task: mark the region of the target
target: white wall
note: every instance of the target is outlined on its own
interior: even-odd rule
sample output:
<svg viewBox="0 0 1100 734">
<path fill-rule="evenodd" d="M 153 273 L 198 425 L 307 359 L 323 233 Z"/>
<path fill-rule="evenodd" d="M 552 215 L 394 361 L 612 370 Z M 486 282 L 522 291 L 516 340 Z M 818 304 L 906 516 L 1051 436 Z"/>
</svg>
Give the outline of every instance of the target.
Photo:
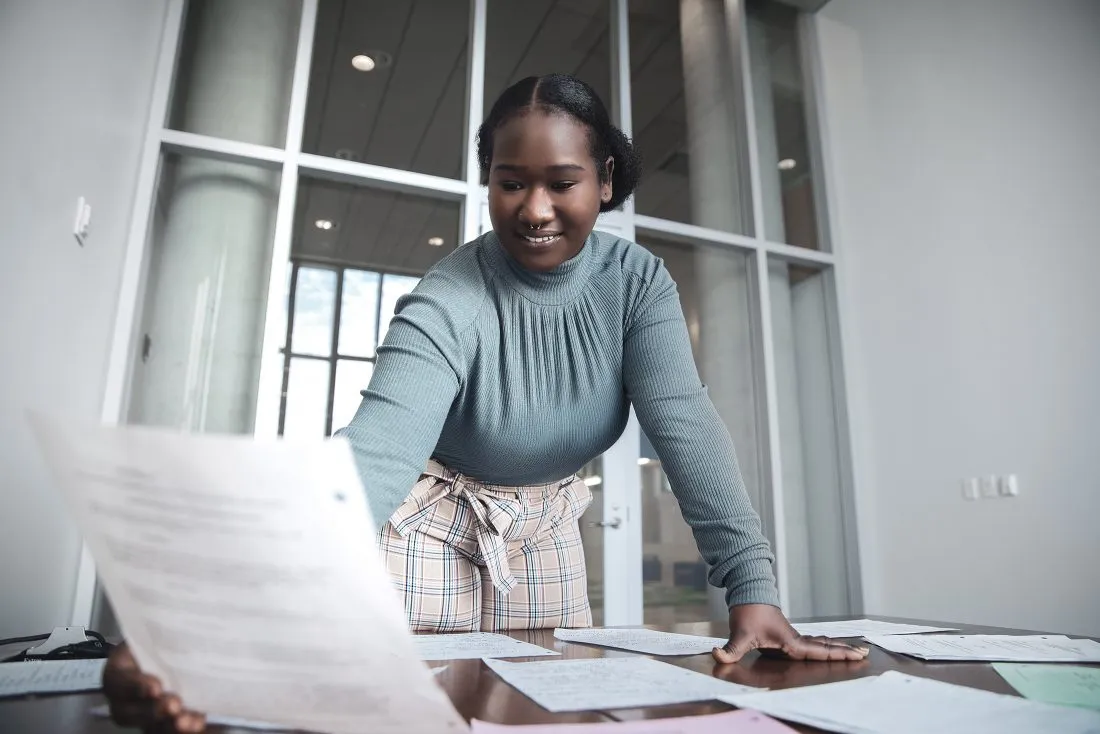
<svg viewBox="0 0 1100 734">
<path fill-rule="evenodd" d="M 1093 0 L 832 0 L 818 16 L 824 76 L 825 116 L 830 144 L 838 251 L 845 262 L 846 325 L 866 602 L 870 612 L 1100 635 L 1100 205 L 1100 4 Z M 1021 476 L 1019 498 L 965 502 L 959 484 L 963 477 L 1012 472 Z"/>
<path fill-rule="evenodd" d="M 0 637 L 38 633 L 68 622 L 81 542 L 52 485 L 22 416 L 27 407 L 80 421 L 99 421 L 124 248 L 167 0 L 15 0 L 0 8 L 0 194 L 0 478 Z M 93 206 L 91 238 L 81 249 L 70 232 L 79 195 L 85 195 Z"/>
</svg>

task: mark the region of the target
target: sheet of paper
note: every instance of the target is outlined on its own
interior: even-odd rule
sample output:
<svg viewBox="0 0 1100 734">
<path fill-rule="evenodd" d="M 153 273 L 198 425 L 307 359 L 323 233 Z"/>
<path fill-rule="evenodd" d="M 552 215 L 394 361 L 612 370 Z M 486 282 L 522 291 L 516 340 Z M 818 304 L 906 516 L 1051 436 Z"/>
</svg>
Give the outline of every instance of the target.
<svg viewBox="0 0 1100 734">
<path fill-rule="evenodd" d="M 993 668 L 1015 689 L 1026 698 L 1052 704 L 1091 708 L 1100 710 L 1100 667 L 1006 663 L 994 663 Z"/>
<path fill-rule="evenodd" d="M 478 632 L 472 633 L 413 635 L 414 646 L 422 660 L 444 660 L 546 656 L 557 656 L 557 652 L 499 634 Z"/>
<path fill-rule="evenodd" d="M 793 627 L 802 635 L 836 638 L 849 638 L 862 637 L 866 635 L 899 635 L 935 632 L 955 631 L 956 628 L 946 628 L 887 622 L 865 619 L 855 620 L 792 623 Z"/>
<path fill-rule="evenodd" d="M 471 734 L 795 734 L 794 730 L 770 717 L 754 711 L 739 710 L 717 714 L 621 722 L 530 725 L 508 725 L 494 724 L 475 720 L 471 722 Z"/>
<path fill-rule="evenodd" d="M 102 687 L 101 681 L 106 659 L 85 660 L 14 662 L 0 664 L 0 697 L 31 694 L 58 693 L 97 690 Z"/>
<path fill-rule="evenodd" d="M 401 606 L 377 552 L 375 530 L 350 450 L 342 441 L 288 442 L 194 435 L 132 427 L 78 426 L 32 416 L 35 433 L 91 551 L 125 635 L 140 665 L 181 696 L 186 706 L 206 713 L 322 732 L 458 732 L 468 728 L 415 652 Z"/>
<path fill-rule="evenodd" d="M 872 635 L 864 637 L 868 642 L 892 652 L 909 655 L 927 660 L 1038 662 L 1100 662 L 1100 643 L 1090 640 L 1071 639 L 1062 635 L 1039 635 L 1023 636 L 1001 635 L 937 635 L 914 636 Z"/>
<path fill-rule="evenodd" d="M 1039 732 L 1058 732 L 1062 734 L 1097 734 L 1100 730 L 1100 712 L 1050 705 L 1019 698 L 907 675 L 892 670 L 879 676 L 836 683 L 727 697 L 722 699 L 737 706 L 763 712 L 772 716 L 844 734 L 1027 734 Z"/>
<path fill-rule="evenodd" d="M 524 662 L 514 663 L 488 659 L 484 663 L 505 681 L 549 711 L 554 712 L 597 710 L 654 706 L 712 699 L 758 689 L 727 682 L 710 676 L 644 657 L 627 657 L 583 660 Z"/>
<path fill-rule="evenodd" d="M 727 639 L 663 632 L 641 628 L 619 629 L 569 629 L 559 628 L 554 631 L 555 638 L 565 641 L 596 645 L 648 654 L 665 656 L 694 655 L 708 653 L 715 647 L 720 647 L 727 643 Z"/>
</svg>

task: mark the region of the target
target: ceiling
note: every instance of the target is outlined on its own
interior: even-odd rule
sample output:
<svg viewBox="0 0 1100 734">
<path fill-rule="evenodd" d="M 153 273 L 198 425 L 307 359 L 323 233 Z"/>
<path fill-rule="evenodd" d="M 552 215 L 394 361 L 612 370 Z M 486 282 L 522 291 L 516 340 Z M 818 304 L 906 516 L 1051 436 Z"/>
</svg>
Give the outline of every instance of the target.
<svg viewBox="0 0 1100 734">
<path fill-rule="evenodd" d="M 451 178 L 464 177 L 468 4 L 459 0 L 320 0 L 303 142 L 303 151 Z M 460 206 L 456 203 L 303 177 L 299 191 L 294 250 L 295 254 L 418 273 L 456 245 L 460 234 Z M 631 0 L 629 15 L 634 136 L 646 162 L 643 184 L 637 194 L 638 212 L 683 221 L 692 221 L 678 2 L 674 0 Z M 489 0 L 487 22 L 485 96 L 486 109 L 504 88 L 525 76 L 557 72 L 571 73 L 590 83 L 606 102 L 611 98 L 608 3 L 589 0 Z M 767 32 L 780 156 L 805 160 L 805 134 L 793 37 L 779 29 Z M 358 53 L 387 54 L 393 61 L 366 73 L 354 70 L 349 60 Z M 333 230 L 316 229 L 317 219 L 335 222 Z M 428 246 L 429 237 L 443 237 L 444 248 Z"/>
</svg>

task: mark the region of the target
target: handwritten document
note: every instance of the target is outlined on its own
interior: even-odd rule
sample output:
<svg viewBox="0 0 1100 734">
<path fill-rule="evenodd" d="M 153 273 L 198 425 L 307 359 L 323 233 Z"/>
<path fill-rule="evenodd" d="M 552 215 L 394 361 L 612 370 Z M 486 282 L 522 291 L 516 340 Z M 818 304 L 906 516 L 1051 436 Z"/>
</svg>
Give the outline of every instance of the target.
<svg viewBox="0 0 1100 734">
<path fill-rule="evenodd" d="M 601 659 L 528 662 L 515 663 L 486 659 L 485 664 L 506 682 L 549 711 L 556 712 L 613 709 L 653 706 L 714 699 L 756 689 L 724 681 L 714 677 L 644 657 L 602 658 Z"/>
<path fill-rule="evenodd" d="M 1052 704 L 1086 707 L 1100 710 L 1100 667 L 1086 667 L 1082 666 L 1000 663 L 994 663 L 993 667 L 1010 685 L 1027 698 Z"/>
<path fill-rule="evenodd" d="M 1062 734 L 1095 734 L 1100 731 L 1100 712 L 1049 705 L 1019 698 L 907 675 L 892 670 L 879 676 L 828 684 L 728 697 L 722 699 L 734 705 L 758 711 L 783 719 L 845 734 L 1032 734 L 1039 732 L 1058 732 Z"/>
<path fill-rule="evenodd" d="M 1090 640 L 1072 639 L 1063 635 L 1036 635 L 1024 636 L 1002 635 L 967 635 L 873 636 L 864 638 L 869 642 L 886 650 L 927 660 L 946 661 L 1075 662 L 1100 662 L 1100 643 Z"/>
<path fill-rule="evenodd" d="M 569 629 L 559 628 L 554 631 L 555 638 L 565 641 L 596 645 L 654 655 L 670 656 L 703 654 L 726 644 L 727 639 L 664 632 L 641 628 L 619 629 Z"/>
<path fill-rule="evenodd" d="M 377 553 L 374 528 L 350 450 L 341 440 L 292 443 L 239 437 L 198 436 L 132 427 L 74 426 L 33 416 L 33 428 L 90 549 L 128 642 L 143 669 L 159 677 L 190 708 L 212 714 L 320 732 L 459 732 L 468 728 L 416 654 L 400 603 Z"/>
<path fill-rule="evenodd" d="M 0 664 L 0 697 L 33 694 L 58 693 L 97 690 L 102 687 L 101 679 L 106 660 L 101 659 L 85 660 L 15 662 Z"/>
<path fill-rule="evenodd" d="M 447 660 L 489 658 L 503 658 L 560 655 L 557 652 L 529 643 L 498 634 L 478 632 L 472 633 L 413 635 L 413 644 L 422 660 Z"/>
<path fill-rule="evenodd" d="M 472 734 L 795 734 L 794 730 L 772 718 L 758 712 L 741 710 L 708 715 L 621 722 L 529 725 L 513 726 L 489 723 L 476 720 L 472 722 Z"/>
<path fill-rule="evenodd" d="M 898 635 L 937 632 L 955 631 L 955 628 L 947 628 L 887 622 L 865 619 L 838 621 L 810 622 L 792 623 L 792 625 L 801 635 L 837 638 L 849 638 L 862 637 L 868 635 Z"/>
</svg>

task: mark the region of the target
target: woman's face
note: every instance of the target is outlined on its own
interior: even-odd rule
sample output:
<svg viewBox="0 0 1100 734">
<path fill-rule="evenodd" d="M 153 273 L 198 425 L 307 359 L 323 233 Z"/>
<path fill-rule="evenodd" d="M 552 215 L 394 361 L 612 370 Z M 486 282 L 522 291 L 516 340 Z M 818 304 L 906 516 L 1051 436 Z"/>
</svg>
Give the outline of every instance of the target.
<svg viewBox="0 0 1100 734">
<path fill-rule="evenodd" d="M 593 228 L 602 203 L 610 201 L 612 193 L 610 178 L 612 159 L 607 160 L 607 182 L 602 184 L 589 149 L 589 132 L 586 126 L 567 115 L 533 110 L 510 120 L 496 130 L 489 179 L 489 209 L 493 228 L 506 251 L 527 270 L 548 271 L 578 255 Z"/>
</svg>

